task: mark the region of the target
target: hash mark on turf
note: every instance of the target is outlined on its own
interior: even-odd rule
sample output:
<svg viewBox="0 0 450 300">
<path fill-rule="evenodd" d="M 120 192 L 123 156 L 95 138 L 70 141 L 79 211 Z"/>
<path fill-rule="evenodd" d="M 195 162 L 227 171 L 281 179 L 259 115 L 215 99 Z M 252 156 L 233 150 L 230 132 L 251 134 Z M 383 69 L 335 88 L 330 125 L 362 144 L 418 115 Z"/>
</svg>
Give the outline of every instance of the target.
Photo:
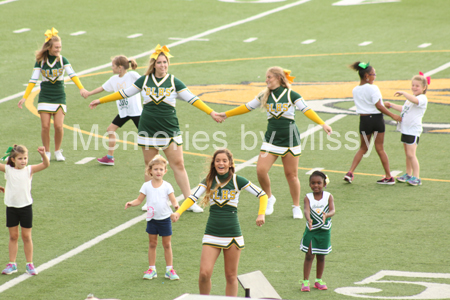
<svg viewBox="0 0 450 300">
<path fill-rule="evenodd" d="M 81 160 L 75 163 L 76 164 L 84 164 L 88 163 L 88 162 L 93 160 L 94 159 L 96 158 L 94 157 L 88 157 L 84 158 Z"/>
</svg>

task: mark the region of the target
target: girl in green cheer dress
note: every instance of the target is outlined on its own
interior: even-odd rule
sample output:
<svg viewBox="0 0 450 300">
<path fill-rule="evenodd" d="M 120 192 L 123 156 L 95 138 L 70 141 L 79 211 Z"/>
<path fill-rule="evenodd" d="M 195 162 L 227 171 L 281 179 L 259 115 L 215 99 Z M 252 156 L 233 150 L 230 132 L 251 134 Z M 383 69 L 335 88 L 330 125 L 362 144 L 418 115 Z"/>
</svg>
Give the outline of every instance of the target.
<svg viewBox="0 0 450 300">
<path fill-rule="evenodd" d="M 238 290 L 238 282 L 237 277 L 239 260 L 241 251 L 244 247 L 244 239 L 242 235 L 238 218 L 237 209 L 240 193 L 244 189 L 259 198 L 259 208 L 258 215 L 256 219 L 256 226 L 262 226 L 265 222 L 265 212 L 267 204 L 267 196 L 265 192 L 245 178 L 235 174 L 235 171 L 232 154 L 228 149 L 222 149 L 215 152 L 212 159 L 209 172 L 206 178 L 199 184 L 194 193 L 187 198 L 176 212 L 172 214 L 171 218 L 173 222 L 177 221 L 182 213 L 187 210 L 190 206 L 197 202 L 203 193 L 207 193 L 200 203 L 210 205 L 210 213 L 203 238 L 203 243 L 200 266 L 199 283 L 199 288 L 200 294 L 210 294 L 211 288 L 211 278 L 216 261 L 223 248 L 223 253 L 225 265 L 226 291 L 226 296 L 237 296 Z"/>
<path fill-rule="evenodd" d="M 54 137 L 55 143 L 55 156 L 57 161 L 64 161 L 65 159 L 61 152 L 61 145 L 64 133 L 63 128 L 64 117 L 67 111 L 64 78 L 65 71 L 80 90 L 80 94 L 84 97 L 87 93 L 68 60 L 60 54 L 62 49 L 61 40 L 56 29 L 52 27 L 52 30 L 47 30 L 45 34 L 46 39 L 41 49 L 36 52 L 36 61 L 32 75 L 23 97 L 17 105 L 20 109 L 27 99 L 37 82 L 40 75 L 42 75 L 41 90 L 39 94 L 38 105 L 37 109 L 41 119 L 41 138 L 47 156 L 50 160 L 50 126 L 52 115 L 53 117 L 55 133 Z"/>
</svg>

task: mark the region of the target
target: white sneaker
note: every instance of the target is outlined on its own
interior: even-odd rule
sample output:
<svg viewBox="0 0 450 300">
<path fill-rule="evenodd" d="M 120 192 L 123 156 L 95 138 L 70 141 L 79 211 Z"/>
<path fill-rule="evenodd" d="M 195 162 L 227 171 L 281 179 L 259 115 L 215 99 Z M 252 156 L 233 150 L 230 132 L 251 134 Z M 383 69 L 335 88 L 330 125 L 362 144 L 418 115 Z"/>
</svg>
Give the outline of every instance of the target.
<svg viewBox="0 0 450 300">
<path fill-rule="evenodd" d="M 59 149 L 61 150 L 55 151 L 55 155 L 56 161 L 65 161 L 65 157 L 62 155 L 62 151 L 64 150 Z"/>
<path fill-rule="evenodd" d="M 293 204 L 292 208 L 293 206 L 293 218 L 296 219 L 303 219 L 303 216 L 300 206 L 294 206 Z"/>
<path fill-rule="evenodd" d="M 50 161 L 51 156 L 51 152 L 45 152 L 46 155 L 49 161 Z M 42 162 L 42 157 L 41 160 Z"/>
<path fill-rule="evenodd" d="M 147 207 L 146 202 L 142 207 L 142 211 L 147 211 Z"/>
<path fill-rule="evenodd" d="M 186 210 L 191 211 L 195 213 L 202 213 L 203 211 L 203 209 L 195 203 L 192 206 Z"/>
<path fill-rule="evenodd" d="M 276 199 L 273 194 L 269 199 L 268 197 L 268 202 L 266 210 L 265 215 L 271 215 L 274 211 L 274 205 L 276 201 Z"/>
</svg>

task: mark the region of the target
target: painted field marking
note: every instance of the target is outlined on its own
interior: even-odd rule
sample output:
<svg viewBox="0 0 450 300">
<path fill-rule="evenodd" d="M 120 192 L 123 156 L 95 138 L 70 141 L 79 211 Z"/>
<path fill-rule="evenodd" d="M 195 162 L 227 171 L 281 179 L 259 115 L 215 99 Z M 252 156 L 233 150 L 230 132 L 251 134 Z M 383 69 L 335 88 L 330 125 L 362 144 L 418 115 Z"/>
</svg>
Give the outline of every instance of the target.
<svg viewBox="0 0 450 300">
<path fill-rule="evenodd" d="M 30 28 L 23 28 L 21 29 L 19 29 L 12 32 L 14 33 L 20 33 L 30 31 Z"/>
<path fill-rule="evenodd" d="M 450 62 L 447 63 L 433 70 L 429 71 L 424 74 L 424 76 L 431 76 L 435 74 L 448 68 L 450 68 Z"/>
<path fill-rule="evenodd" d="M 323 168 L 315 168 L 311 169 L 304 174 L 309 175 L 310 175 L 314 172 L 317 171 L 321 171 L 325 169 Z"/>
<path fill-rule="evenodd" d="M 248 18 L 225 25 L 218 27 L 190 37 L 168 45 L 166 46 L 170 48 L 192 41 L 194 41 L 205 36 L 240 25 L 256 20 L 260 19 L 264 17 L 305 3 L 312 0 L 301 0 L 261 13 L 256 15 Z M 84 70 L 80 72 L 77 72 L 78 75 L 82 75 L 91 73 L 102 69 L 111 67 L 111 62 L 107 63 L 99 66 Z M 0 103 L 2 103 L 22 96 L 25 92 L 20 92 L 13 95 L 0 99 Z M 154 49 L 131 57 L 129 58 L 137 59 L 143 57 L 148 56 L 154 52 Z M 66 76 L 65 80 L 69 78 L 70 77 Z"/>
<path fill-rule="evenodd" d="M 226 59 L 206 61 L 189 62 L 181 63 L 171 63 L 172 66 L 178 65 L 201 64 L 212 63 L 241 61 L 264 60 L 270 59 L 291 58 L 321 57 L 330 56 L 342 56 L 347 55 L 351 56 L 358 55 L 378 55 L 401 54 L 428 53 L 450 53 L 450 50 L 413 50 L 409 51 L 396 51 L 374 52 L 359 52 L 337 53 L 306 54 L 292 55 L 274 56 L 258 57 L 242 58 Z M 111 71 L 104 71 L 93 74 L 89 74 L 92 72 L 97 71 L 104 68 L 111 67 L 111 63 L 107 63 L 107 64 L 82 71 L 77 73 L 79 77 L 83 77 L 94 76 L 94 75 L 111 73 Z M 0 98 L 0 103 L 6 102 L 15 99 L 24 95 L 24 91 L 6 97 L 1 99 Z M 450 62 L 430 72 L 435 72 L 431 74 L 434 74 L 447 68 L 450 67 Z M 65 81 L 70 80 L 69 77 L 65 77 Z M 138 67 L 138 69 L 143 69 L 148 67 Z M 425 76 L 431 76 L 428 72 Z M 32 90 L 34 91 L 39 88 L 36 87 Z M 134 59 L 138 58 L 137 56 L 133 57 Z M 152 53 L 153 51 L 148 52 Z"/>
<path fill-rule="evenodd" d="M 363 42 L 357 45 L 360 46 L 366 46 L 372 44 L 372 41 L 367 41 Z"/>
<path fill-rule="evenodd" d="M 258 39 L 259 38 L 253 37 L 251 38 L 249 38 L 243 41 L 244 42 L 249 43 L 254 41 Z"/>
<path fill-rule="evenodd" d="M 1 1 L 0 4 L 1 5 L 16 1 L 19 1 L 17 0 L 4 0 L 6 1 Z"/>
<path fill-rule="evenodd" d="M 136 38 L 141 36 L 144 34 L 138 33 L 136 34 L 135 34 L 127 36 L 127 38 L 132 39 L 132 38 Z"/>
<path fill-rule="evenodd" d="M 313 39 L 307 39 L 309 40 L 304 40 L 306 41 L 301 42 L 301 44 L 310 44 L 315 42 L 317 40 Z"/>
<path fill-rule="evenodd" d="M 398 170 L 394 170 L 390 172 L 391 176 L 394 177 L 402 173 L 403 172 Z"/>
<path fill-rule="evenodd" d="M 431 43 L 424 43 L 420 45 L 419 44 L 418 48 L 424 48 L 428 47 L 432 45 Z"/>
<path fill-rule="evenodd" d="M 85 164 L 95 159 L 95 157 L 88 157 L 84 158 L 81 160 L 75 163 L 76 164 Z"/>
<path fill-rule="evenodd" d="M 86 31 L 80 31 L 76 32 L 69 34 L 72 36 L 76 36 L 81 35 L 86 33 Z"/>
<path fill-rule="evenodd" d="M 171 40 L 185 40 L 185 38 L 181 38 L 180 38 L 171 37 L 167 39 Z M 201 38 L 197 38 L 199 39 L 191 40 L 192 41 L 209 41 L 209 39 Z"/>
<path fill-rule="evenodd" d="M 364 0 L 341 0 L 332 4 L 334 6 L 344 6 L 357 5 L 370 4 L 389 3 L 395 2 L 399 2 L 402 0 L 374 0 L 370 1 Z"/>
</svg>

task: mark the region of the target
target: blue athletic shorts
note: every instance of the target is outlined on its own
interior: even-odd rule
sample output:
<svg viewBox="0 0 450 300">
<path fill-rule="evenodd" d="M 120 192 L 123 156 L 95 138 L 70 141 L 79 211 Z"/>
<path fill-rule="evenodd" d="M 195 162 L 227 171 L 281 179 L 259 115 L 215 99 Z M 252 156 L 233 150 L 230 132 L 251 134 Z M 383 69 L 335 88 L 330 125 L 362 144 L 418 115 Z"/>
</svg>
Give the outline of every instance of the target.
<svg viewBox="0 0 450 300">
<path fill-rule="evenodd" d="M 149 234 L 151 234 L 163 236 L 171 236 L 172 234 L 172 226 L 170 217 L 167 218 L 162 220 L 157 220 L 153 219 L 149 221 L 147 221 L 147 225 L 146 232 Z"/>
</svg>

